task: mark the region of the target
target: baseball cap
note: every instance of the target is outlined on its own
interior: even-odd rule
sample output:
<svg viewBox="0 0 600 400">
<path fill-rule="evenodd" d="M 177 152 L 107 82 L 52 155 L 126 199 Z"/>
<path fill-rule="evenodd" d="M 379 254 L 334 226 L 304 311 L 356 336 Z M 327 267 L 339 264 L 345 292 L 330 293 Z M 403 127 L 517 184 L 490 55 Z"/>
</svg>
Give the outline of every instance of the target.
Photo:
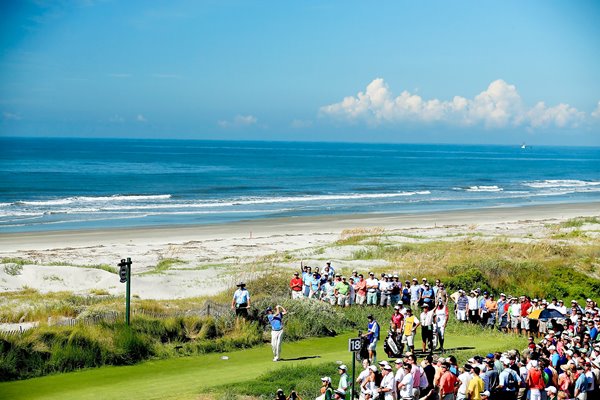
<svg viewBox="0 0 600 400">
<path fill-rule="evenodd" d="M 391 366 L 388 364 L 384 366 L 383 369 L 390 371 L 393 370 Z"/>
<path fill-rule="evenodd" d="M 375 372 L 377 371 L 377 367 L 373 365 L 372 365 L 368 367 L 370 368 L 369 369 L 374 372 Z"/>
<path fill-rule="evenodd" d="M 557 392 L 557 391 L 556 387 L 552 386 L 549 386 L 545 388 L 546 391 L 551 393 L 556 394 Z"/>
<path fill-rule="evenodd" d="M 346 371 L 347 370 L 347 366 L 344 364 L 341 365 L 337 368 L 342 370 Z"/>
<path fill-rule="evenodd" d="M 403 360 L 401 359 L 396 359 L 395 362 L 397 364 L 402 364 L 403 362 Z"/>
<path fill-rule="evenodd" d="M 341 389 L 337 389 L 333 392 L 341 396 L 345 396 L 346 394 L 347 393 L 343 390 Z"/>
<path fill-rule="evenodd" d="M 326 382 L 332 383 L 331 382 L 331 378 L 326 376 L 324 377 L 323 378 L 322 376 L 321 381 Z"/>
</svg>

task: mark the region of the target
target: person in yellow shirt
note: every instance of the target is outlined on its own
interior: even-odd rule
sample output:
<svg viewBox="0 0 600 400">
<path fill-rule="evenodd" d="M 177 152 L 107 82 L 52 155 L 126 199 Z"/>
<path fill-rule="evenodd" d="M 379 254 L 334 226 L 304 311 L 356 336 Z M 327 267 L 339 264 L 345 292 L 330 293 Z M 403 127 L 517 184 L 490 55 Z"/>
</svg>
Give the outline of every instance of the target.
<svg viewBox="0 0 600 400">
<path fill-rule="evenodd" d="M 404 320 L 403 332 L 402 343 L 408 346 L 411 352 L 414 352 L 414 340 L 415 332 L 420 323 L 417 317 L 413 316 L 412 311 L 409 307 L 406 311 L 406 316 Z"/>
<path fill-rule="evenodd" d="M 468 385 L 467 394 L 469 400 L 481 400 L 481 394 L 484 390 L 484 385 L 483 381 L 480 377 L 480 367 L 474 367 L 473 369 L 472 378 Z"/>
</svg>

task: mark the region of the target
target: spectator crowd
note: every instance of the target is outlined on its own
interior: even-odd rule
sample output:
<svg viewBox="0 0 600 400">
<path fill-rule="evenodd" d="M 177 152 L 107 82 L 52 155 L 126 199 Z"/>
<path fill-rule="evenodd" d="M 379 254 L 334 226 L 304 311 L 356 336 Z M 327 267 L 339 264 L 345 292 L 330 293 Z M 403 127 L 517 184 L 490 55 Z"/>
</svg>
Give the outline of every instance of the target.
<svg viewBox="0 0 600 400">
<path fill-rule="evenodd" d="M 401 356 L 391 363 L 387 361 L 376 362 L 375 350 L 380 336 L 378 324 L 370 314 L 367 336 L 369 343 L 369 356 L 363 360 L 363 370 L 353 384 L 361 399 L 404 400 L 415 399 L 471 400 L 490 399 L 509 400 L 600 399 L 600 309 L 590 297 L 582 304 L 572 299 L 568 306 L 560 299 L 533 299 L 527 295 L 511 296 L 501 292 L 496 299 L 495 294 L 476 288 L 468 291 L 461 289 L 449 295 L 440 279 L 431 285 L 426 278 L 401 281 L 397 274 L 382 274 L 368 273 L 367 278 L 354 270 L 349 278 L 336 273 L 330 262 L 320 271 L 303 265 L 300 272 L 296 272 L 290 282 L 292 297 L 318 300 L 342 307 L 363 306 L 394 307 L 390 322 L 390 336 L 396 338 Z M 521 352 L 516 350 L 473 357 L 466 364 L 459 366 L 455 357 L 439 357 L 433 353 L 437 343 L 443 351 L 444 331 L 451 312 L 458 321 L 528 336 L 528 348 Z M 334 391 L 331 377 L 323 377 L 322 399 L 350 398 L 348 379 L 345 369 L 340 369 L 340 383 Z M 422 333 L 423 351 L 429 350 L 429 354 L 418 364 L 414 346 L 415 331 L 420 325 Z"/>
</svg>

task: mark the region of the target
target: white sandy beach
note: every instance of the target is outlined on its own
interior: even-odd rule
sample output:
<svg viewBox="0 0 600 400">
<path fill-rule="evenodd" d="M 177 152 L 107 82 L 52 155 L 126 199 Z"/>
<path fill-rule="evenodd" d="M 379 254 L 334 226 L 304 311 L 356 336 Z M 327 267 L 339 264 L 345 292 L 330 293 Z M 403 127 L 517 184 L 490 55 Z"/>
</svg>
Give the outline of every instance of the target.
<svg viewBox="0 0 600 400">
<path fill-rule="evenodd" d="M 339 238 L 343 231 L 349 229 L 382 229 L 405 242 L 442 239 L 451 240 L 462 235 L 477 235 L 481 237 L 503 236 L 516 240 L 533 240 L 547 237 L 548 226 L 572 218 L 586 216 L 600 216 L 600 203 L 580 203 L 507 208 L 497 208 L 412 214 L 382 214 L 273 219 L 217 225 L 162 227 L 138 229 L 124 229 L 0 234 L 0 256 L 5 262 L 0 265 L 0 292 L 13 291 L 27 287 L 46 292 L 66 290 L 84 294 L 94 290 L 102 290 L 112 294 L 124 293 L 125 287 L 114 273 L 84 266 L 103 264 L 115 266 L 121 258 L 132 257 L 133 263 L 132 293 L 142 298 L 163 299 L 183 298 L 216 294 L 240 279 L 249 279 L 271 265 L 268 256 L 275 254 L 289 254 L 292 261 L 281 261 L 271 264 L 275 268 L 292 268 L 298 266 L 297 259 L 304 259 L 309 265 L 320 266 L 330 259 L 334 265 L 348 271 L 352 268 L 363 270 L 376 266 L 385 266 L 385 261 L 356 261 L 351 259 L 348 248 L 326 247 Z M 161 259 L 176 259 L 181 261 L 162 273 L 150 273 Z M 29 261 L 16 273 L 10 269 L 16 264 L 8 262 L 7 258 L 19 258 Z M 255 270 L 259 264 L 263 270 Z"/>
</svg>

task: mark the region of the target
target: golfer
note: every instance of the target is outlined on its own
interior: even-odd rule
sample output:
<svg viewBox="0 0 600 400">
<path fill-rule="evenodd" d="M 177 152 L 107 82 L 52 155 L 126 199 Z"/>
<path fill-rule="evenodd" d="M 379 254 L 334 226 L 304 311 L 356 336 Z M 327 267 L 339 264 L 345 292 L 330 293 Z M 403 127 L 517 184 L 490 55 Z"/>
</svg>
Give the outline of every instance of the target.
<svg viewBox="0 0 600 400">
<path fill-rule="evenodd" d="M 271 344 L 274 356 L 273 361 L 278 361 L 280 358 L 282 340 L 283 332 L 283 315 L 287 314 L 287 312 L 281 305 L 276 305 L 274 312 L 271 307 L 267 307 L 266 311 L 269 322 L 271 325 Z"/>
<path fill-rule="evenodd" d="M 235 309 L 236 316 L 240 316 L 246 318 L 248 315 L 248 310 L 250 306 L 250 295 L 248 291 L 244 282 L 240 282 L 236 285 L 238 288 L 234 293 L 231 306 L 232 309 Z"/>
</svg>

